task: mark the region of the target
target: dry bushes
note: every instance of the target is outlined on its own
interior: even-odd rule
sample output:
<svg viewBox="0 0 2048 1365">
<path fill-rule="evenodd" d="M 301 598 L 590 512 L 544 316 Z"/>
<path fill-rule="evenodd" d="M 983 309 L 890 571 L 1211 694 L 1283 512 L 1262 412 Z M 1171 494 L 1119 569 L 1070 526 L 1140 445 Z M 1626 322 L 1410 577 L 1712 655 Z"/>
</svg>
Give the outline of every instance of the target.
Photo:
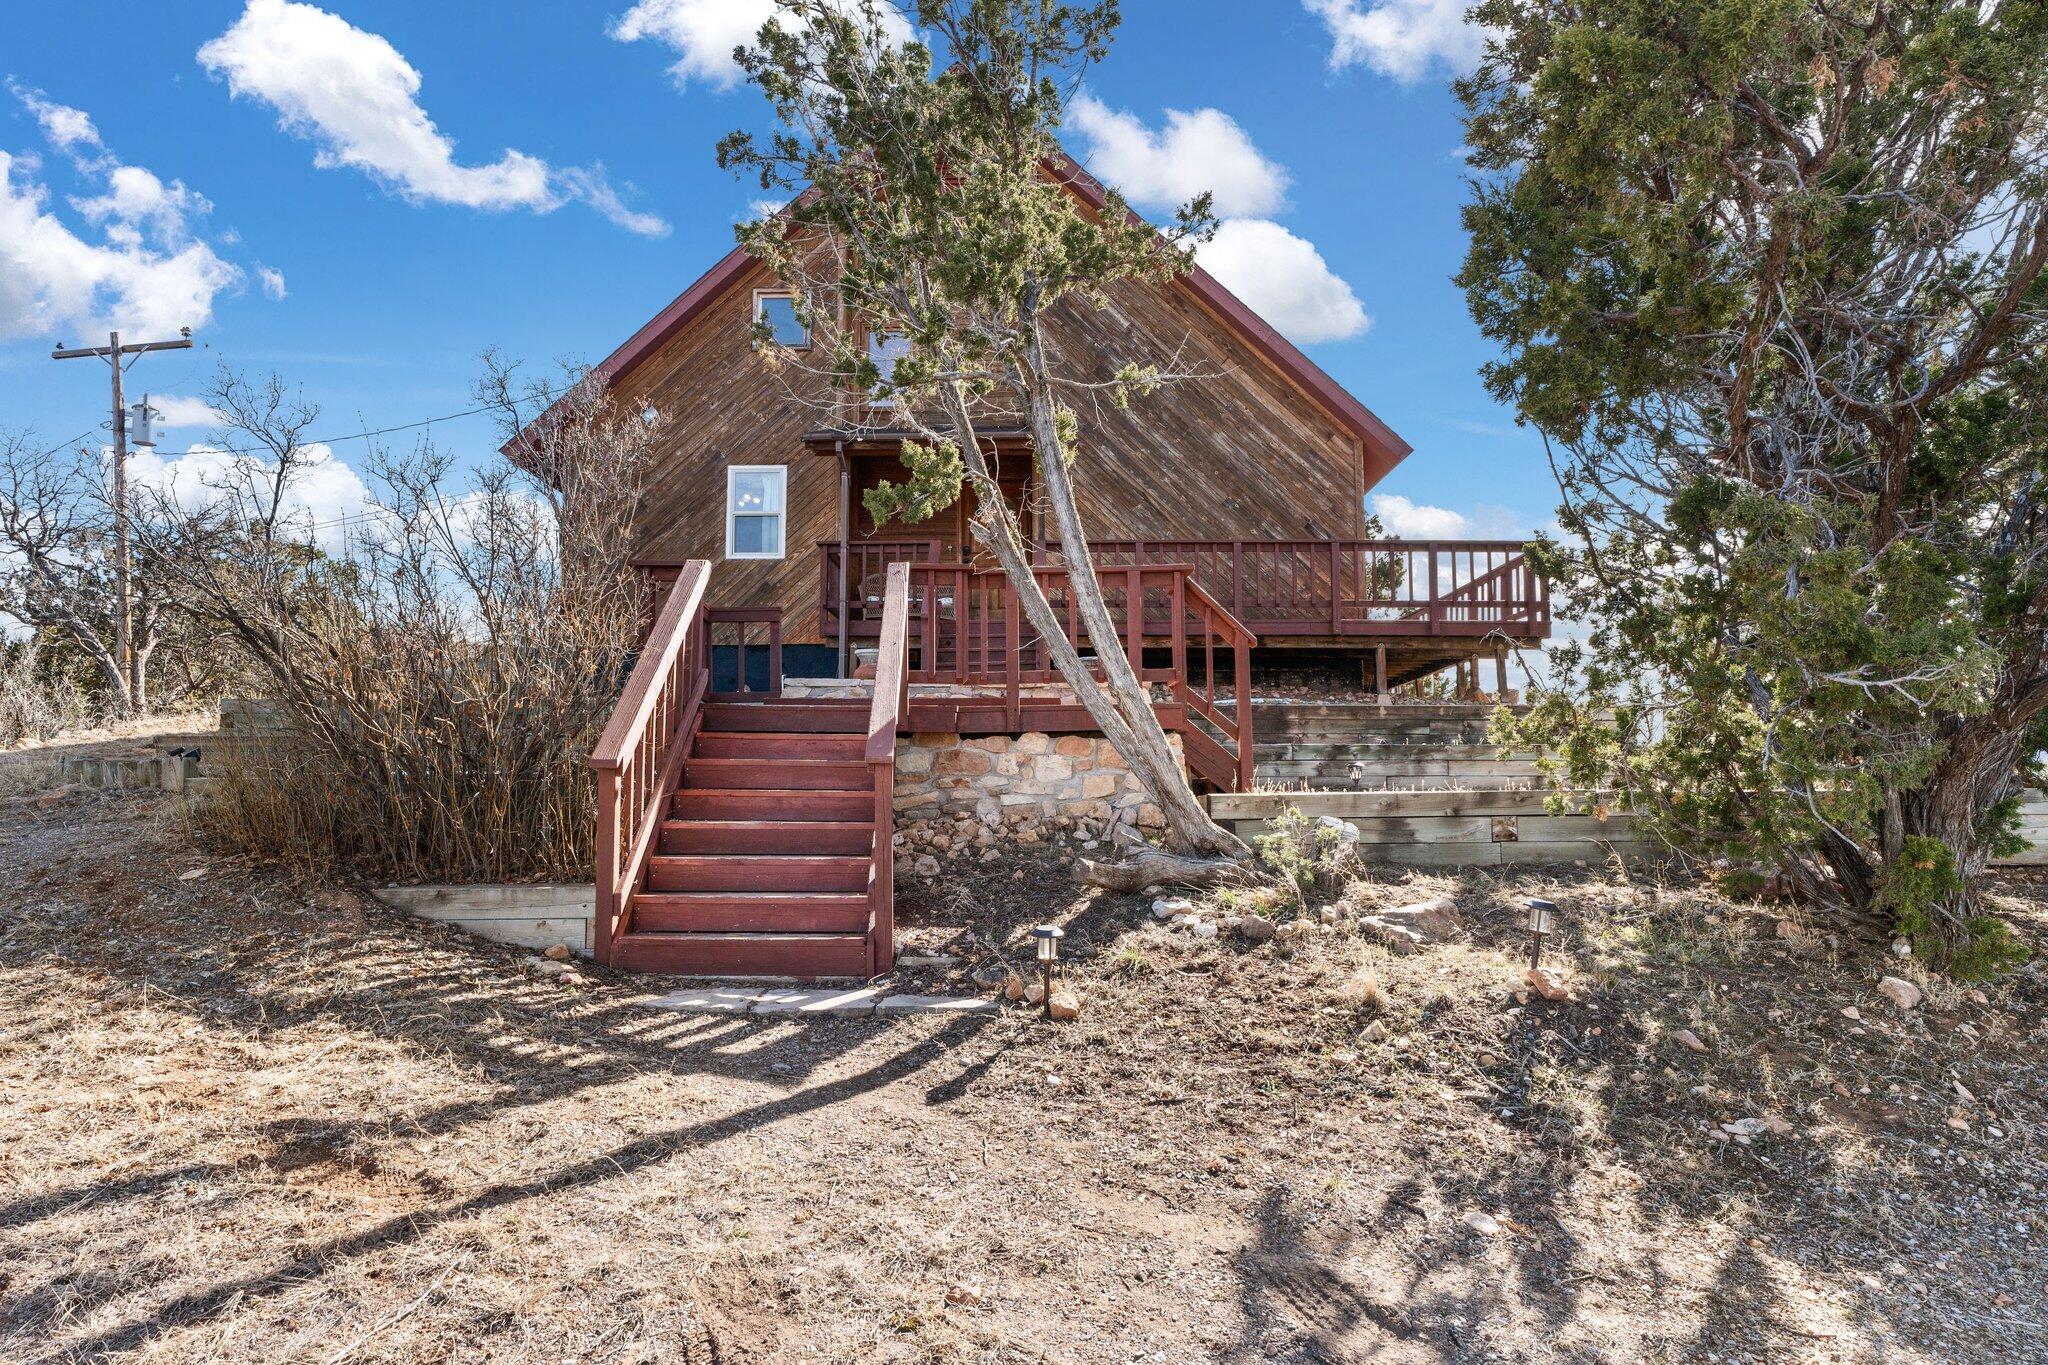
<svg viewBox="0 0 2048 1365">
<path fill-rule="evenodd" d="M 236 467 L 193 512 L 165 512 L 152 527 L 178 571 L 181 598 L 238 638 L 281 709 L 282 726 L 225 778 L 203 824 L 208 834 L 254 856 L 319 872 L 402 880 L 488 881 L 584 876 L 592 855 L 595 796 L 583 765 L 628 669 L 642 599 L 627 560 L 631 513 L 653 423 L 618 414 L 599 383 L 573 374 L 562 392 L 515 388 L 509 370 L 494 362 L 483 390 L 510 436 L 527 429 L 530 439 L 459 491 L 451 458 L 427 446 L 399 459 L 374 453 L 367 464 L 375 502 L 321 553 L 287 512 L 291 489 L 325 458 L 301 439 L 318 412 L 272 382 L 258 387 L 224 374 L 210 400 L 272 456 Z"/>
<path fill-rule="evenodd" d="M 32 640 L 10 645 L 0 641 L 0 747 L 47 737 L 91 723 L 95 712 L 90 697 L 57 669 L 53 669 L 37 641 Z"/>
</svg>

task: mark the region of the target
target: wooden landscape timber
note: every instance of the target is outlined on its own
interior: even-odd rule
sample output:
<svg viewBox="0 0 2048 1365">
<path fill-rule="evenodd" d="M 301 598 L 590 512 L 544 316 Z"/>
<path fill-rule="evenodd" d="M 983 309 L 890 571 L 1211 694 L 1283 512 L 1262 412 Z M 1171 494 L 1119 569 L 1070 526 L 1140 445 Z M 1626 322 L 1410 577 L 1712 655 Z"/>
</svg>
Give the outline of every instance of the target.
<svg viewBox="0 0 2048 1365">
<path fill-rule="evenodd" d="M 1220 793 L 1206 798 L 1211 815 L 1247 839 L 1263 833 L 1290 807 L 1312 817 L 1335 817 L 1358 828 L 1360 859 L 1397 865 L 1455 867 L 1608 860 L 1651 861 L 1664 855 L 1661 846 L 1637 837 L 1626 812 L 1594 813 L 1603 803 L 1602 793 L 1571 793 L 1572 803 L 1587 813 L 1548 814 L 1549 791 L 1527 789 L 1473 789 Z"/>
<path fill-rule="evenodd" d="M 2009 857 L 1993 859 L 1993 864 L 2003 866 L 2048 866 L 2048 792 L 2034 790 L 2024 793 L 2020 813 L 2019 834 L 2033 846 L 2026 851 Z"/>
</svg>

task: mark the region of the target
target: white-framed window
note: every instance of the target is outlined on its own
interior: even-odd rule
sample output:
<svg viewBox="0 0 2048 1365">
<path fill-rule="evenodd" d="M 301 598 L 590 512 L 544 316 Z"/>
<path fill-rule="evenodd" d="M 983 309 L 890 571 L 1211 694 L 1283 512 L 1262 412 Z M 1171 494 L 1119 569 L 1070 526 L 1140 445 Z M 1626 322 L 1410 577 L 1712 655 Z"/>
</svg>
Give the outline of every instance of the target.
<svg viewBox="0 0 2048 1365">
<path fill-rule="evenodd" d="M 761 466 L 728 466 L 726 533 L 726 558 L 731 559 L 783 559 L 785 552 L 787 467 L 779 465 Z"/>
<path fill-rule="evenodd" d="M 901 331 L 870 331 L 867 337 L 866 346 L 867 356 L 884 382 L 892 379 L 898 361 L 910 353 L 911 345 L 909 338 Z M 869 405 L 879 408 L 893 407 L 896 401 L 892 393 L 876 392 L 869 396 Z"/>
<path fill-rule="evenodd" d="M 757 290 L 754 294 L 754 316 L 757 324 L 765 324 L 774 343 L 790 350 L 804 350 L 810 347 L 810 332 L 798 313 L 793 295 L 788 291 Z"/>
</svg>

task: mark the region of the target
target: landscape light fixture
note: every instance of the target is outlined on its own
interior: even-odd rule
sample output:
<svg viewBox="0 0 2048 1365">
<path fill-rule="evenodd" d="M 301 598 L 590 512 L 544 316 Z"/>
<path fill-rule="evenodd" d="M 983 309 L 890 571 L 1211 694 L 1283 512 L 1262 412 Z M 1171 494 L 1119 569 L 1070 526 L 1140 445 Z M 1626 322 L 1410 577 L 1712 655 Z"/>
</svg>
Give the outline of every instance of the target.
<svg viewBox="0 0 2048 1365">
<path fill-rule="evenodd" d="M 1040 967 L 1043 989 L 1042 1005 L 1047 1019 L 1051 1017 L 1055 966 L 1059 966 L 1059 945 L 1064 936 L 1064 930 L 1055 925 L 1039 925 L 1032 930 L 1037 961 Z M 1064 979 L 1064 968 L 1060 967 L 1061 978 Z"/>
<path fill-rule="evenodd" d="M 1557 908 L 1554 902 L 1546 899 L 1532 898 L 1525 903 L 1528 913 L 1527 928 L 1532 938 L 1531 968 L 1540 967 L 1541 954 L 1544 941 L 1553 931 L 1553 919 Z"/>
</svg>

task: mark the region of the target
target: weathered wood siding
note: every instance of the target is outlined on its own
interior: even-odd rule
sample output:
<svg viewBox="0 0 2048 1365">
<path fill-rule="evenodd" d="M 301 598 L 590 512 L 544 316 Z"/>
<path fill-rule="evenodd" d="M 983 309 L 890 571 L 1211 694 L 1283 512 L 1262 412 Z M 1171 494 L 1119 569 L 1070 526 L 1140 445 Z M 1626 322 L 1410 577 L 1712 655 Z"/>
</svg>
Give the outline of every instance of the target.
<svg viewBox="0 0 2048 1365">
<path fill-rule="evenodd" d="M 2048 792 L 2030 791 L 2024 794 L 2020 815 L 2020 835 L 2033 846 L 2025 852 L 1997 861 L 2005 866 L 2048 866 Z"/>
<path fill-rule="evenodd" d="M 1084 522 L 1101 538 L 1356 536 L 1362 523 L 1363 475 L 1359 444 L 1179 285 L 1156 288 L 1134 285 L 1118 288 L 1100 310 L 1063 304 L 1050 329 L 1063 361 L 1085 377 L 1106 379 L 1128 360 L 1172 362 L 1205 378 L 1165 387 L 1121 412 L 1107 402 L 1082 404 L 1083 447 L 1076 468 Z M 836 538 L 839 490 L 837 462 L 805 451 L 801 436 L 826 424 L 823 389 L 753 349 L 750 330 L 754 291 L 774 284 L 759 268 L 738 279 L 718 301 L 618 383 L 621 401 L 636 410 L 651 403 L 666 418 L 660 453 L 648 477 L 636 531 L 636 558 L 654 560 L 710 559 L 715 566 L 708 601 L 713 606 L 780 605 L 785 613 L 787 644 L 817 643 L 818 541 Z M 787 552 L 781 561 L 724 560 L 725 472 L 730 465 L 788 466 Z"/>
</svg>

